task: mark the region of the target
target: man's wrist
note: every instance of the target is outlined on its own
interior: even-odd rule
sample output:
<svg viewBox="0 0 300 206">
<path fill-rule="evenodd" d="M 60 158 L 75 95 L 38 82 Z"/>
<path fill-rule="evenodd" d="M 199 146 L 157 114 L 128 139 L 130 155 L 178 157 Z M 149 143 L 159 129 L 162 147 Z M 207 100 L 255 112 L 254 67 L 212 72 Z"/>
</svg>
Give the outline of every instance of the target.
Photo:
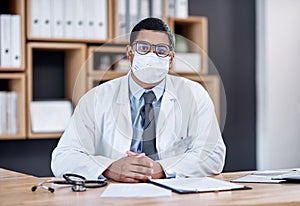
<svg viewBox="0 0 300 206">
<path fill-rule="evenodd" d="M 165 178 L 166 176 L 164 171 L 161 165 L 159 164 L 161 163 L 155 162 L 154 169 L 153 167 L 154 171 L 154 172 L 152 176 L 153 179 L 158 179 Z"/>
</svg>

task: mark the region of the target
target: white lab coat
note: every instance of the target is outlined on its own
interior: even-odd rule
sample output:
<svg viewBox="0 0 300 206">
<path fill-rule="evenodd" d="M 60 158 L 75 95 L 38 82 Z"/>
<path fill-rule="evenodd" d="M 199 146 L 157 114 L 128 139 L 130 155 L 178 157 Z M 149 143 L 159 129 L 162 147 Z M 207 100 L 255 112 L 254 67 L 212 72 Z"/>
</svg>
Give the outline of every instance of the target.
<svg viewBox="0 0 300 206">
<path fill-rule="evenodd" d="M 52 155 L 51 167 L 55 176 L 62 176 L 63 173 L 70 172 L 80 174 L 88 178 L 97 178 L 113 162 L 125 156 L 131 145 L 133 131 L 132 126 L 129 95 L 128 80 L 128 75 L 108 82 L 100 85 L 92 89 L 81 98 L 67 127 Z M 162 99 L 161 106 L 156 127 L 156 140 L 157 150 L 160 157 L 158 161 L 168 174 L 176 174 L 176 177 L 193 177 L 210 175 L 218 173 L 222 171 L 224 165 L 226 149 L 221 135 L 214 111 L 214 106 L 208 94 L 200 84 L 180 77 L 168 75 L 166 78 L 166 85 L 165 92 Z"/>
</svg>

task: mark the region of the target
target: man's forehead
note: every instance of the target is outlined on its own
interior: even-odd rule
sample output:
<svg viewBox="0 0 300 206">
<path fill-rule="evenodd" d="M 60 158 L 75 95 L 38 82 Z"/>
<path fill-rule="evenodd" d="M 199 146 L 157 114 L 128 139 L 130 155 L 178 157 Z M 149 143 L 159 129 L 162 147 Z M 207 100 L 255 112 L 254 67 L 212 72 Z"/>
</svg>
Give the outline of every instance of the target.
<svg viewBox="0 0 300 206">
<path fill-rule="evenodd" d="M 169 44 L 169 39 L 167 33 L 159 31 L 149 30 L 140 30 L 138 34 L 136 40 L 140 40 L 147 41 L 153 44 L 163 43 L 165 44 Z"/>
</svg>

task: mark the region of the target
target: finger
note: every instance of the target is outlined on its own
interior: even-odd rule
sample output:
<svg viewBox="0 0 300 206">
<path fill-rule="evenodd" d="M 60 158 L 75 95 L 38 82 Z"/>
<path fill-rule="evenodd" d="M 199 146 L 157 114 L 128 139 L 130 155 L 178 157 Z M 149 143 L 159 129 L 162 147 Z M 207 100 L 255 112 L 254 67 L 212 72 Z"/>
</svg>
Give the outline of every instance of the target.
<svg viewBox="0 0 300 206">
<path fill-rule="evenodd" d="M 139 183 L 139 181 L 140 180 L 136 179 L 122 175 L 120 179 L 120 182 L 133 183 Z"/>
<path fill-rule="evenodd" d="M 132 172 L 129 174 L 130 176 L 126 178 L 131 178 L 137 180 L 139 181 L 137 182 L 142 181 L 144 182 L 150 179 L 151 178 L 153 177 L 145 175 L 138 173 Z"/>
<path fill-rule="evenodd" d="M 145 153 L 141 153 L 136 156 L 138 157 L 145 157 L 146 156 Z"/>
<path fill-rule="evenodd" d="M 143 157 L 145 156 L 145 153 L 138 153 L 130 151 L 125 152 L 127 153 L 127 156 L 131 157 L 129 156 Z"/>
<path fill-rule="evenodd" d="M 141 157 L 134 156 L 136 157 L 132 157 L 131 162 L 131 164 L 139 166 L 148 167 L 148 168 L 152 168 L 154 164 L 154 161 L 152 159 L 148 158 L 145 156 L 139 156 Z"/>
<path fill-rule="evenodd" d="M 130 172 L 141 174 L 147 176 L 148 176 L 148 177 L 153 175 L 154 171 L 152 168 L 145 167 L 141 166 L 133 165 L 130 168 Z"/>
<path fill-rule="evenodd" d="M 126 154 L 129 156 L 137 156 L 139 154 L 131 151 L 126 151 Z"/>
</svg>

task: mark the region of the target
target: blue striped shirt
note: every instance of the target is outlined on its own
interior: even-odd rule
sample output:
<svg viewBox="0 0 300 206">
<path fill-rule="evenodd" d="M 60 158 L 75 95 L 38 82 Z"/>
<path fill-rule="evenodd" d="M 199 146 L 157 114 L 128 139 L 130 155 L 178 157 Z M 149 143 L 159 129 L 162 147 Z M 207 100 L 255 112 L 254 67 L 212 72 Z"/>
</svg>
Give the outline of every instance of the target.
<svg viewBox="0 0 300 206">
<path fill-rule="evenodd" d="M 142 121 L 140 113 L 140 110 L 144 104 L 143 93 L 152 90 L 154 93 L 156 98 L 153 103 L 154 112 L 155 118 L 155 123 L 157 123 L 157 121 L 161 104 L 163 93 L 164 95 L 165 88 L 165 84 L 166 80 L 164 79 L 160 84 L 149 90 L 144 89 L 144 88 L 139 85 L 132 79 L 131 75 L 129 75 L 129 93 L 131 112 L 131 117 L 133 128 L 133 135 L 130 150 L 137 153 L 141 153 L 142 151 L 142 145 L 141 143 L 143 131 L 142 125 Z"/>
</svg>

